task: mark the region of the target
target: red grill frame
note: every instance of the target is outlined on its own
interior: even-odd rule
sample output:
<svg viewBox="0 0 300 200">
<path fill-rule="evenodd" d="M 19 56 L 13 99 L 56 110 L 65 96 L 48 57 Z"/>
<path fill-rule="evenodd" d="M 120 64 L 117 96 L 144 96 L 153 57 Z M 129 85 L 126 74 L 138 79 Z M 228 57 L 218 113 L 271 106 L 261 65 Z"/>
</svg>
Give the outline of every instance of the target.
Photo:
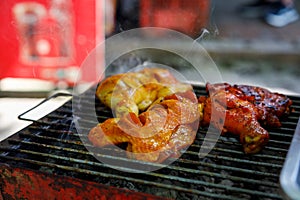
<svg viewBox="0 0 300 200">
<path fill-rule="evenodd" d="M 70 200 L 90 198 L 91 199 L 106 199 L 110 197 L 114 197 L 114 199 L 139 200 L 155 200 L 166 199 L 155 196 L 119 188 L 113 187 L 73 178 L 43 173 L 36 173 L 36 171 L 26 169 L 16 168 L 4 165 L 1 165 L 2 189 L 2 195 L 0 198 L 5 199 L 61 199 Z"/>
</svg>

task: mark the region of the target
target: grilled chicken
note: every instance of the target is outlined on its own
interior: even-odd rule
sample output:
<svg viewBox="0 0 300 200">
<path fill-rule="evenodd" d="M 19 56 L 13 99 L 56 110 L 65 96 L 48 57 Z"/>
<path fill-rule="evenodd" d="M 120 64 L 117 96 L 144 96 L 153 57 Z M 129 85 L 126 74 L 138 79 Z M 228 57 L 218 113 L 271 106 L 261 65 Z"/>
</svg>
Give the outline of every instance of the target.
<svg viewBox="0 0 300 200">
<path fill-rule="evenodd" d="M 227 85 L 228 90 L 232 93 L 236 94 L 240 98 L 244 99 L 250 102 L 255 105 L 258 109 L 262 118 L 259 120 L 265 125 L 273 127 L 281 127 L 280 117 L 281 118 L 290 114 L 291 110 L 292 101 L 285 95 L 277 93 L 273 93 L 264 88 L 252 86 L 242 85 L 235 85 L 231 87 Z"/>
<path fill-rule="evenodd" d="M 214 84 L 207 84 L 206 88 L 209 93 L 208 97 L 202 96 L 197 99 L 192 90 L 192 86 L 187 84 L 180 83 L 168 70 L 157 68 L 148 68 L 137 72 L 133 72 L 111 76 L 100 83 L 97 88 L 96 95 L 104 104 L 112 109 L 115 113 L 116 118 L 112 118 L 100 123 L 90 131 L 88 137 L 92 144 L 97 147 L 103 147 L 111 145 L 127 144 L 126 150 L 128 157 L 140 160 L 160 163 L 170 157 L 178 157 L 181 150 L 190 145 L 194 140 L 200 120 L 200 126 L 207 126 L 210 124 L 222 131 L 222 134 L 231 133 L 239 136 L 240 142 L 242 143 L 245 153 L 255 153 L 260 151 L 269 139 L 269 133 L 261 126 L 281 127 L 280 118 L 290 113 L 292 101 L 282 94 L 274 93 L 262 88 L 258 87 L 243 85 L 231 85 L 226 83 Z"/>
<path fill-rule="evenodd" d="M 217 128 L 221 130 L 223 134 L 228 133 L 239 135 L 240 141 L 242 143 L 245 153 L 255 153 L 260 151 L 264 145 L 268 142 L 269 134 L 260 124 L 276 127 L 279 127 L 281 124 L 279 120 L 284 115 L 289 114 L 291 110 L 290 108 L 292 101 L 285 96 L 277 93 L 272 93 L 265 89 L 258 87 L 242 85 L 230 85 L 226 83 L 224 84 L 207 84 L 206 88 L 209 93 L 209 97 L 199 97 L 198 102 L 204 106 L 203 114 L 203 118 L 201 122 L 202 126 L 208 126 L 210 123 Z M 214 117 L 212 119 L 212 112 Z"/>
<path fill-rule="evenodd" d="M 99 147 L 104 147 L 110 145 L 117 145 L 123 143 L 127 143 L 127 153 L 128 157 L 143 161 L 156 162 L 160 163 L 170 157 L 177 157 L 180 155 L 180 151 L 191 144 L 194 140 L 198 128 L 199 120 L 199 114 L 196 95 L 192 92 L 188 91 L 183 93 L 178 93 L 167 96 L 154 104 L 144 112 L 137 116 L 135 113 L 130 112 L 118 118 L 111 118 L 99 124 L 90 131 L 88 137 L 94 146 Z"/>
<path fill-rule="evenodd" d="M 96 95 L 105 105 L 112 109 L 116 117 L 120 117 L 127 114 L 131 112 L 137 115 L 142 111 L 144 111 L 148 108 L 157 100 L 162 98 L 166 96 L 177 92 L 192 91 L 191 85 L 187 84 L 180 83 L 168 70 L 159 68 L 147 68 L 137 72 L 131 72 L 123 74 L 119 74 L 109 77 L 99 84 L 97 88 Z"/>
</svg>

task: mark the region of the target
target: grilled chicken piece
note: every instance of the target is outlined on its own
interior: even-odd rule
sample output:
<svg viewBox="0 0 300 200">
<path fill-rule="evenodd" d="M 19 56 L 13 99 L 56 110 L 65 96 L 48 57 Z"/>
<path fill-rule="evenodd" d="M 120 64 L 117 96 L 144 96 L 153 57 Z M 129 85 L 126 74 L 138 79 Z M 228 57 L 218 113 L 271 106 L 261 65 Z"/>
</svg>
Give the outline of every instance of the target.
<svg viewBox="0 0 300 200">
<path fill-rule="evenodd" d="M 102 123 L 99 124 L 90 131 L 88 137 L 94 146 L 99 147 L 104 147 L 110 145 L 117 145 L 123 143 L 127 143 L 127 156 L 139 160 L 160 163 L 170 157 L 178 157 L 181 150 L 189 146 L 194 140 L 197 130 L 199 122 L 199 112 L 197 109 L 197 99 L 194 93 L 189 91 L 184 93 L 179 93 L 167 96 L 161 102 L 157 102 L 146 111 L 142 113 L 138 116 L 133 113 L 129 113 L 123 116 L 119 119 L 115 118 L 108 119 Z"/>
<path fill-rule="evenodd" d="M 218 92 L 212 96 L 205 98 L 199 98 L 200 102 L 204 104 L 203 119 L 200 123 L 204 126 L 208 126 L 210 122 L 215 127 L 221 130 L 222 134 L 231 133 L 237 135 L 239 135 L 240 141 L 243 146 L 245 153 L 254 153 L 259 152 L 264 145 L 268 142 L 269 136 L 268 132 L 262 127 L 258 121 L 259 115 L 258 109 L 254 105 L 247 101 L 239 99 L 233 94 L 224 92 Z M 225 98 L 226 107 L 223 101 L 218 101 L 219 98 Z M 214 118 L 212 118 L 212 112 L 214 112 Z M 212 101 L 214 101 L 214 105 L 212 107 Z"/>
<path fill-rule="evenodd" d="M 202 125 L 207 126 L 212 122 L 212 125 L 221 130 L 223 134 L 228 133 L 239 135 L 245 153 L 256 153 L 260 151 L 264 145 L 268 142 L 269 134 L 261 125 L 262 124 L 277 127 L 281 125 L 279 118 L 290 112 L 291 100 L 285 96 L 277 93 L 272 93 L 265 89 L 257 87 L 241 85 L 236 85 L 232 86 L 226 83 L 224 84 L 207 84 L 207 91 L 209 91 L 209 97 L 199 97 L 198 102 L 204 106 Z M 214 119 L 211 118 L 213 111 L 214 113 Z M 225 122 L 223 118 L 225 115 Z"/>
<path fill-rule="evenodd" d="M 290 114 L 291 110 L 292 101 L 285 95 L 277 93 L 273 93 L 264 88 L 252 86 L 242 85 L 234 85 L 233 87 L 227 86 L 228 90 L 236 95 L 240 98 L 244 99 L 250 102 L 256 106 L 259 110 L 259 111 L 262 116 L 260 120 L 263 124 L 268 126 L 275 127 L 281 127 L 280 117 L 281 118 Z"/>
<path fill-rule="evenodd" d="M 180 83 L 168 70 L 159 68 L 147 68 L 137 72 L 131 72 L 123 74 L 114 75 L 109 77 L 99 84 L 97 88 L 96 95 L 105 105 L 112 109 L 115 113 L 117 118 L 127 114 L 131 112 L 137 115 L 142 111 L 144 111 L 152 105 L 156 100 L 177 92 L 192 91 L 191 85 L 187 84 Z"/>
</svg>

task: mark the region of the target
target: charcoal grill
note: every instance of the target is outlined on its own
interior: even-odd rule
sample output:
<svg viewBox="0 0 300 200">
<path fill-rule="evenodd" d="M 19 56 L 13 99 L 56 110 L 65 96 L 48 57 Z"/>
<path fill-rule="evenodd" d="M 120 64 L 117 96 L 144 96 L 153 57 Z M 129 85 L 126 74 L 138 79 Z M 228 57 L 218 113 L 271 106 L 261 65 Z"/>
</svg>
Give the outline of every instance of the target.
<svg viewBox="0 0 300 200">
<path fill-rule="evenodd" d="M 1 194 L 0 199 L 130 199 L 239 199 L 283 199 L 279 181 L 279 176 L 299 118 L 300 97 L 290 96 L 293 101 L 294 112 L 282 122 L 283 127 L 274 129 L 268 129 L 270 133 L 270 141 L 261 153 L 253 155 L 244 155 L 241 145 L 235 137 L 220 137 L 215 147 L 205 158 L 198 158 L 199 151 L 207 130 L 203 128 L 199 130 L 195 141 L 181 157 L 171 164 L 153 172 L 143 173 L 137 173 L 123 172 L 126 165 L 113 168 L 107 164 L 99 162 L 86 148 L 83 144 L 81 135 L 77 132 L 72 115 L 72 101 L 67 102 L 56 110 L 35 122 L 0 143 L 0 165 L 1 175 L 0 186 Z M 96 106 L 97 117 L 100 122 L 111 115 L 110 111 L 97 101 Z M 193 87 L 197 95 L 206 95 L 205 88 L 198 86 Z M 95 87 L 82 94 L 82 100 L 87 95 L 94 94 Z M 84 106 L 95 106 L 94 102 L 83 101 Z M 108 155 L 106 159 L 117 160 L 121 157 Z M 124 162 L 139 162 L 122 158 Z"/>
</svg>

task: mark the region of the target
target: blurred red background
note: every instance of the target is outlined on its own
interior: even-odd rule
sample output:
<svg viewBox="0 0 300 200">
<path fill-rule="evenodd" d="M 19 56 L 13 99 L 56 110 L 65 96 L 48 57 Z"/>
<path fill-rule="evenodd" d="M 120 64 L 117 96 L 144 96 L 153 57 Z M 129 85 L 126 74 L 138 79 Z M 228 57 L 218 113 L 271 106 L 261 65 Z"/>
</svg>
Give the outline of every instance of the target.
<svg viewBox="0 0 300 200">
<path fill-rule="evenodd" d="M 96 44 L 103 40 L 104 36 L 102 9 L 101 1 L 71 0 L 37 0 L 33 1 L 17 0 L 2 0 L 0 3 L 1 10 L 0 17 L 1 21 L 0 26 L 0 79 L 7 77 L 35 78 L 54 81 L 58 81 L 62 80 L 71 85 L 77 77 L 78 70 L 81 64 L 91 50 L 95 48 Z M 91 71 L 90 74 L 96 74 Z"/>
</svg>

